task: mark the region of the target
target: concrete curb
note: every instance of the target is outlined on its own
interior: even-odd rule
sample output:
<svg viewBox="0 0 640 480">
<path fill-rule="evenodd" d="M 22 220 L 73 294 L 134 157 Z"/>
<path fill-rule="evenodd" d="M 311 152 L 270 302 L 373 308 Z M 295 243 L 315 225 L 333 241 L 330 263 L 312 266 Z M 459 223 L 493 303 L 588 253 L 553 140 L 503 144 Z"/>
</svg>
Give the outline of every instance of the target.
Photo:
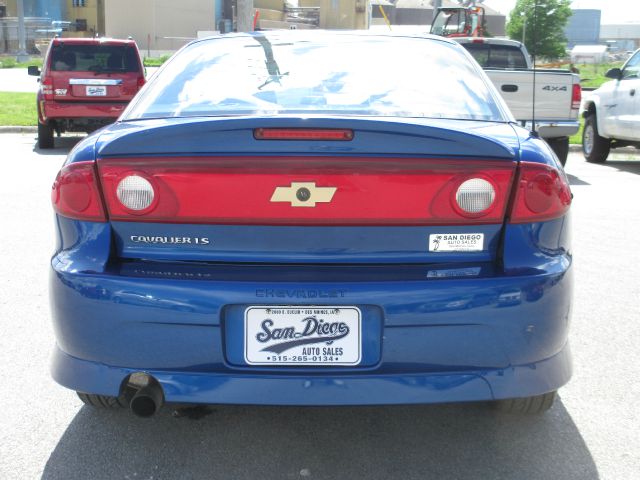
<svg viewBox="0 0 640 480">
<path fill-rule="evenodd" d="M 37 126 L 0 126 L 0 134 L 5 133 L 37 133 Z"/>
<path fill-rule="evenodd" d="M 569 146 L 569 151 L 572 152 L 582 152 L 582 145 L 580 144 L 572 144 L 570 145 Z"/>
</svg>

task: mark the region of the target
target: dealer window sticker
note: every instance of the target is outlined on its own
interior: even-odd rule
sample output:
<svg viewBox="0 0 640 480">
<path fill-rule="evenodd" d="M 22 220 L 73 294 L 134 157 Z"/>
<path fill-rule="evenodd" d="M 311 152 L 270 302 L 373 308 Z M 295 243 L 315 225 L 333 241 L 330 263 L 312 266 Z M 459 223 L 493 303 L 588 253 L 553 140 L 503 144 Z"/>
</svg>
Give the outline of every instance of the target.
<svg viewBox="0 0 640 480">
<path fill-rule="evenodd" d="M 483 251 L 484 247 L 484 233 L 437 233 L 429 235 L 429 252 L 474 252 Z"/>
</svg>

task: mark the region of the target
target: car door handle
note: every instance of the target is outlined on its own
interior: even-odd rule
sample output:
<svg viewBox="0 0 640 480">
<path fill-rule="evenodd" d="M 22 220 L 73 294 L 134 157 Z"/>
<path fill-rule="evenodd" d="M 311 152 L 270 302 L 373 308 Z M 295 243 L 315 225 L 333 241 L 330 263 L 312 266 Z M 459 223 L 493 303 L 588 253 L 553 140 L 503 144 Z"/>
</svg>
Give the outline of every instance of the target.
<svg viewBox="0 0 640 480">
<path fill-rule="evenodd" d="M 511 93 L 516 92 L 518 91 L 518 87 L 517 85 L 509 84 L 504 84 L 501 86 L 501 90 L 505 92 Z"/>
<path fill-rule="evenodd" d="M 635 89 L 631 89 L 630 91 L 630 95 L 633 96 L 635 96 L 636 91 Z"/>
</svg>

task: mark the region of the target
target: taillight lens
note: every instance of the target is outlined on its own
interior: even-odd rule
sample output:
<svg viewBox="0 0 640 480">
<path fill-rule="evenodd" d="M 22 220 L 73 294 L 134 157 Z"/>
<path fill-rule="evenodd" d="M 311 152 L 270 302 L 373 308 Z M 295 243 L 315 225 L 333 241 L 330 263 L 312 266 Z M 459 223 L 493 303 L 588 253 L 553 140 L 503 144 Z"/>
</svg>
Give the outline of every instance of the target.
<svg viewBox="0 0 640 480">
<path fill-rule="evenodd" d="M 461 183 L 456 192 L 456 204 L 465 216 L 478 216 L 489 210 L 493 206 L 496 195 L 495 188 L 491 182 L 483 178 L 471 178 Z"/>
<path fill-rule="evenodd" d="M 53 86 L 53 81 L 52 77 L 46 76 L 41 79 L 41 83 L 40 88 L 45 100 L 53 100 L 54 95 Z"/>
<path fill-rule="evenodd" d="M 581 104 L 582 94 L 581 85 L 579 84 L 575 84 L 573 85 L 572 94 L 572 104 L 571 108 L 574 109 L 580 109 Z"/>
<path fill-rule="evenodd" d="M 207 158 L 161 157 L 130 159 L 103 159 L 98 162 L 101 183 L 110 220 L 122 221 L 170 223 L 215 224 L 293 225 L 443 225 L 496 224 L 503 223 L 517 164 L 509 161 L 344 157 L 213 157 Z"/>
<path fill-rule="evenodd" d="M 127 175 L 118 182 L 116 193 L 118 199 L 123 206 L 135 213 L 143 213 L 151 208 L 154 204 L 155 194 L 155 190 L 151 182 L 142 175 L 133 173 Z"/>
<path fill-rule="evenodd" d="M 52 202 L 54 209 L 59 215 L 80 220 L 99 221 L 106 221 L 105 213 L 102 203 L 95 173 L 93 162 L 79 162 L 67 165 L 59 172 L 52 188 Z"/>
<path fill-rule="evenodd" d="M 144 76 L 139 76 L 137 80 L 137 84 L 138 90 L 143 87 L 146 82 L 146 80 Z"/>
<path fill-rule="evenodd" d="M 521 162 L 517 188 L 511 218 L 511 223 L 529 223 L 545 221 L 561 217 L 567 212 L 571 204 L 572 197 L 568 181 L 564 173 L 548 165 L 525 162 Z"/>
</svg>

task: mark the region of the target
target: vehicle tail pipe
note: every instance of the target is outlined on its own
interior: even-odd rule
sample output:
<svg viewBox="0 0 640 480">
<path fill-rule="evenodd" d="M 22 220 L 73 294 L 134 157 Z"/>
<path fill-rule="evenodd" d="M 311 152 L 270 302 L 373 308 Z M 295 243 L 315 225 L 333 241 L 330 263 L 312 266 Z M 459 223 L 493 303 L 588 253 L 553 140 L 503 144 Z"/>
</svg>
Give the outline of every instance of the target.
<svg viewBox="0 0 640 480">
<path fill-rule="evenodd" d="M 150 417 L 159 411 L 164 402 L 164 395 L 161 386 L 156 382 L 152 382 L 137 391 L 131 399 L 130 404 L 131 411 L 137 416 L 145 418 Z"/>
</svg>

